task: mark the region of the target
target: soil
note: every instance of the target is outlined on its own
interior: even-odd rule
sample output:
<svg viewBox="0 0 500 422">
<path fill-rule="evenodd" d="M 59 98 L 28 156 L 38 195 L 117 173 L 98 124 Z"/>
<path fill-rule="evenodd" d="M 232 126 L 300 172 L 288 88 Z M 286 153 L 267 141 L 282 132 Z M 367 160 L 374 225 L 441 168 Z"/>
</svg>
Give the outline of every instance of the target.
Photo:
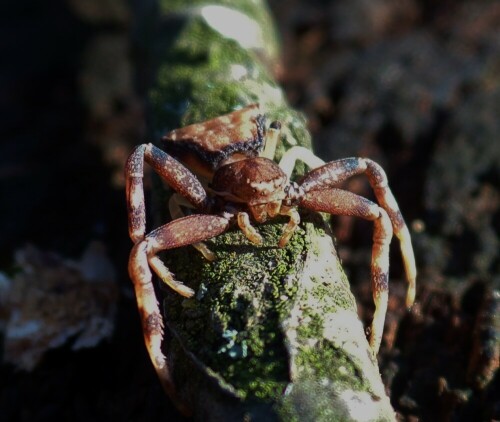
<svg viewBox="0 0 500 422">
<path fill-rule="evenodd" d="M 392 188 L 412 233 L 419 271 L 417 303 L 408 313 L 404 307 L 405 288 L 399 253 L 394 242 L 391 265 L 391 295 L 386 331 L 379 358 L 382 375 L 393 405 L 401 421 L 487 421 L 500 419 L 499 332 L 500 234 L 500 4 L 495 1 L 354 0 L 349 2 L 292 0 L 286 3 L 274 0 L 270 3 L 283 39 L 283 65 L 279 77 L 291 104 L 308 115 L 317 153 L 326 160 L 349 156 L 370 156 L 386 169 Z M 0 100 L 0 269 L 9 276 L 14 273 L 14 253 L 29 244 L 74 260 L 96 239 L 104 244 L 115 271 L 120 293 L 113 337 L 95 347 L 73 351 L 70 345 L 49 351 L 33 372 L 20 371 L 7 364 L 0 366 L 0 413 L 5 421 L 88 420 L 184 421 L 164 396 L 145 351 L 132 289 L 126 271 L 130 243 L 127 232 L 122 170 L 128 151 L 146 137 L 145 93 L 150 72 L 143 43 L 137 37 L 138 29 L 152 2 L 91 2 L 58 0 L 50 3 L 6 4 L 2 29 L 3 43 Z M 339 217 L 333 221 L 338 247 L 364 319 L 369 322 L 373 311 L 369 280 L 372 226 L 367 223 Z M 346 188 L 374 199 L 364 178 L 352 180 Z"/>
</svg>

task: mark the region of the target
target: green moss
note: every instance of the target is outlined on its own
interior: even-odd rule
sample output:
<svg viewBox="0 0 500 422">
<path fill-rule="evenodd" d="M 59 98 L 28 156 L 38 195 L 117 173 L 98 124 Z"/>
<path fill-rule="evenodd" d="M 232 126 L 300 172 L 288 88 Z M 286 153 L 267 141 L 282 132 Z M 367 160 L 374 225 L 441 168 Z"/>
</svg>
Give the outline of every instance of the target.
<svg viewBox="0 0 500 422">
<path fill-rule="evenodd" d="M 268 60 L 275 62 L 278 60 L 279 48 L 278 35 L 269 12 L 266 2 L 259 0 L 190 0 L 188 4 L 185 0 L 160 0 L 160 9 L 164 14 L 173 13 L 193 13 L 197 7 L 209 5 L 223 6 L 241 12 L 257 22 L 262 32 L 263 44 L 265 48 L 264 53 L 268 56 Z M 219 40 L 224 39 L 219 35 Z"/>
<path fill-rule="evenodd" d="M 356 364 L 340 349 L 336 347 L 326 340 L 320 340 L 312 346 L 304 346 L 299 352 L 296 360 L 298 367 L 303 368 L 299 378 L 304 377 L 319 380 L 326 380 L 342 386 L 339 390 L 343 390 L 347 388 L 355 389 L 357 391 L 364 391 L 363 381 L 359 375 L 360 371 Z M 335 365 L 329 365 L 324 363 L 327 362 L 335 362 Z M 320 333 L 316 338 L 322 338 Z"/>
<path fill-rule="evenodd" d="M 251 244 L 239 230 L 230 231 L 207 243 L 209 247 L 217 253 L 217 260 L 211 263 L 204 260 L 198 252 L 186 251 L 186 248 L 172 251 L 165 256 L 167 264 L 179 280 L 183 280 L 198 293 L 195 298 L 186 300 L 171 292 L 166 294 L 165 305 L 166 318 L 175 326 L 178 334 L 188 349 L 196 352 L 197 357 L 236 389 L 239 395 L 257 400 L 267 400 L 278 397 L 289 382 L 287 353 L 280 323 L 294 302 L 297 291 L 296 283 L 291 283 L 286 277 L 299 271 L 306 248 L 303 229 L 299 229 L 286 248 L 281 249 L 276 246 L 285 222 L 280 219 L 275 223 L 258 226 L 265 243 L 259 247 Z"/>
<path fill-rule="evenodd" d="M 238 106 L 262 101 L 261 93 L 251 84 L 246 85 L 232 76 L 232 65 L 243 66 L 259 86 L 276 86 L 266 68 L 256 60 L 255 54 L 251 51 L 240 48 L 236 41 L 230 39 L 222 38 L 201 19 L 192 19 L 186 23 L 174 44 L 165 52 L 159 52 L 166 56 L 165 64 L 159 67 L 156 85 L 150 94 L 154 123 L 157 135 L 169 130 L 192 123 L 203 121 L 230 111 Z"/>
<path fill-rule="evenodd" d="M 307 339 L 313 339 L 322 338 L 324 329 L 323 318 L 318 314 L 305 311 L 303 315 L 306 322 L 301 325 L 297 331 L 300 338 Z"/>
</svg>

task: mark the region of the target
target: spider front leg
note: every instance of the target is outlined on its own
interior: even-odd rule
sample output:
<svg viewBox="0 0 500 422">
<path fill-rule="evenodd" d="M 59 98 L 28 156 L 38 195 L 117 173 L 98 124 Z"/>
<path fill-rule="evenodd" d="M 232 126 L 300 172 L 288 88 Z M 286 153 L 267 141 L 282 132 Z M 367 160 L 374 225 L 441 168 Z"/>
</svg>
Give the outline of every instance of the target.
<svg viewBox="0 0 500 422">
<path fill-rule="evenodd" d="M 183 217 L 186 215 L 183 211 L 181 207 L 183 206 L 188 208 L 192 208 L 192 205 L 184 198 L 178 194 L 174 192 L 170 197 L 168 206 L 170 214 L 172 220 L 178 219 Z M 209 249 L 205 243 L 199 242 L 191 245 L 203 255 L 203 257 L 209 261 L 214 261 L 216 258 L 215 254 Z"/>
<path fill-rule="evenodd" d="M 125 167 L 126 185 L 126 193 L 129 219 L 129 233 L 134 244 L 129 261 L 129 273 L 134 286 L 138 306 L 146 345 L 152 362 L 165 390 L 183 413 L 190 413 L 177 398 L 167 363 L 161 349 L 163 334 L 163 321 L 153 286 L 151 268 L 155 271 L 162 280 L 174 290 L 185 297 L 191 297 L 194 292 L 182 283 L 176 281 L 163 263 L 156 255 L 158 251 L 174 248 L 194 243 L 216 236 L 227 229 L 229 221 L 221 217 L 206 215 L 195 215 L 177 220 L 157 229 L 145 236 L 146 227 L 143 182 L 144 161 L 148 163 L 172 188 L 189 201 L 191 205 L 199 209 L 208 210 L 209 204 L 205 190 L 196 177 L 184 166 L 158 148 L 150 144 L 137 146 L 128 159 Z"/>
<path fill-rule="evenodd" d="M 333 215 L 340 215 L 360 217 L 374 222 L 374 229 L 371 268 L 371 279 L 373 296 L 375 304 L 375 312 L 371 326 L 369 342 L 374 355 L 378 353 L 382 337 L 388 301 L 389 246 L 393 233 L 391 221 L 386 211 L 374 203 L 356 194 L 339 189 L 332 188 L 325 190 L 311 191 L 305 194 L 299 205 L 316 211 L 329 213 Z"/>
<path fill-rule="evenodd" d="M 227 218 L 211 215 L 193 215 L 175 220 L 154 230 L 134 245 L 130 255 L 129 264 L 129 274 L 133 282 L 142 325 L 145 343 L 152 362 L 165 390 L 182 413 L 189 414 L 187 407 L 177 398 L 175 388 L 166 359 L 161 349 L 163 337 L 163 319 L 155 293 L 152 278 L 151 267 L 163 281 L 182 296 L 191 297 L 194 293 L 192 289 L 175 280 L 170 272 L 157 255 L 161 251 L 188 245 L 206 240 L 224 232 L 229 226 L 230 222 Z"/>
<path fill-rule="evenodd" d="M 366 173 L 370 184 L 380 205 L 387 213 L 392 223 L 394 233 L 398 238 L 400 242 L 400 247 L 404 263 L 406 276 L 408 283 L 408 288 L 406 300 L 406 307 L 411 307 L 415 298 L 416 266 L 410 234 L 396 201 L 388 185 L 387 177 L 383 169 L 376 163 L 370 159 L 354 157 L 333 161 L 311 171 L 303 177 L 299 184 L 306 193 L 335 187 L 354 175 Z"/>
<path fill-rule="evenodd" d="M 209 206 L 208 198 L 205 190 L 195 175 L 180 163 L 160 149 L 151 144 L 143 144 L 136 147 L 127 160 L 125 168 L 126 188 L 126 194 L 129 220 L 129 234 L 133 242 L 136 243 L 144 238 L 146 221 L 145 220 L 145 208 L 143 183 L 144 171 L 144 162 L 147 162 L 167 183 L 172 188 L 185 198 L 196 208 L 202 210 L 206 210 Z"/>
</svg>

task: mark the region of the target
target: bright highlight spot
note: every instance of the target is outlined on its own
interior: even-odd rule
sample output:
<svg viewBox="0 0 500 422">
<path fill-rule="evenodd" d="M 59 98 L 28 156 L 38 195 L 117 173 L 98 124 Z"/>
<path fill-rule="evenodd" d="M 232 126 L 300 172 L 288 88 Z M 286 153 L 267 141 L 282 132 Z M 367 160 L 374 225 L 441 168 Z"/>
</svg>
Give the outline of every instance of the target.
<svg viewBox="0 0 500 422">
<path fill-rule="evenodd" d="M 214 5 L 210 5 L 201 8 L 201 14 L 209 26 L 225 37 L 236 41 L 244 48 L 248 49 L 253 48 L 263 48 L 263 34 L 257 22 L 238 11 L 226 7 Z"/>
</svg>

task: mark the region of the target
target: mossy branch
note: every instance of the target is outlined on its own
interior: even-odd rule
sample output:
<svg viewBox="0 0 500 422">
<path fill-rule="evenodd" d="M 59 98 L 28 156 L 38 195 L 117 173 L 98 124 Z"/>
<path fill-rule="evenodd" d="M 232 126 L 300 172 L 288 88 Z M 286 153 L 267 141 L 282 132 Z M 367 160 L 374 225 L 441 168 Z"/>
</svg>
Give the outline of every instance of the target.
<svg viewBox="0 0 500 422">
<path fill-rule="evenodd" d="M 218 256 L 214 262 L 208 262 L 191 247 L 170 251 L 162 256 L 175 276 L 197 292 L 191 300 L 164 289 L 164 311 L 166 326 L 165 352 L 172 366 L 175 382 L 180 395 L 193 410 L 195 418 L 202 420 L 312 420 L 316 421 L 353 420 L 393 420 L 394 416 L 356 311 L 356 304 L 334 248 L 331 235 L 322 217 L 312 213 L 303 213 L 301 226 L 284 249 L 277 248 L 285 220 L 279 219 L 257 227 L 265 240 L 262 246 L 251 245 L 240 230 L 235 229 L 209 241 L 208 246 Z M 312 146 L 303 116 L 289 108 L 267 65 L 276 61 L 277 44 L 273 26 L 264 4 L 258 1 L 238 1 L 220 1 L 218 6 L 198 4 L 187 8 L 186 3 L 165 2 L 162 31 L 158 39 L 160 47 L 154 50 L 159 64 L 157 79 L 151 94 L 153 130 L 157 138 L 171 129 L 214 117 L 252 103 L 260 103 L 270 121 L 281 120 L 285 135 L 277 154 L 277 159 L 290 145 Z M 169 219 L 167 203 L 169 192 L 158 182 L 154 191 L 157 223 L 163 223 Z M 294 173 L 299 174 L 305 170 L 297 166 Z"/>
</svg>

